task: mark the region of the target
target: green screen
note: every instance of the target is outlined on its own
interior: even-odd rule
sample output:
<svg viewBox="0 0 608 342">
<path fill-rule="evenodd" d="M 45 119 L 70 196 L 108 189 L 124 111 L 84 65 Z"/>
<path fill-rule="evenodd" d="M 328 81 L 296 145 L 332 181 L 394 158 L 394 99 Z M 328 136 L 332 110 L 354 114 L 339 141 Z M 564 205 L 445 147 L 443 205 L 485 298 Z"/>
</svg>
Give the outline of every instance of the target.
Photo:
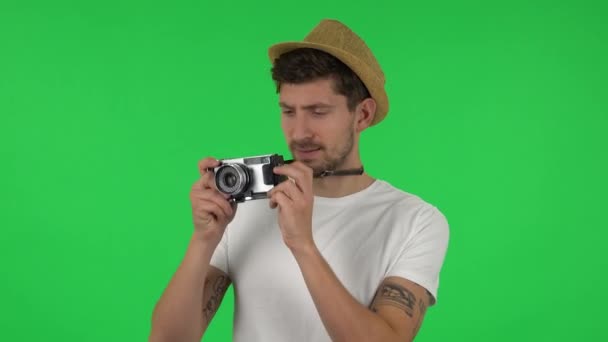
<svg viewBox="0 0 608 342">
<path fill-rule="evenodd" d="M 385 121 L 362 133 L 361 152 L 366 171 L 437 206 L 450 221 L 450 243 L 441 276 L 438 303 L 430 309 L 416 341 L 607 341 L 605 308 L 608 302 L 606 242 L 608 91 L 608 7 L 603 1 L 441 1 L 437 2 L 317 0 L 303 2 L 117 1 L 93 2 L 60 0 L 51 2 L 1 1 L 0 8 L 0 183 L 1 341 L 146 341 L 153 307 L 182 259 L 192 230 L 189 190 L 198 177 L 197 162 L 205 156 L 234 157 L 271 153 L 288 154 L 279 125 L 278 99 L 269 73 L 268 46 L 277 42 L 302 39 L 322 18 L 340 19 L 367 41 L 385 71 L 391 109 Z M 230 290 L 203 341 L 231 341 L 233 294 Z"/>
</svg>

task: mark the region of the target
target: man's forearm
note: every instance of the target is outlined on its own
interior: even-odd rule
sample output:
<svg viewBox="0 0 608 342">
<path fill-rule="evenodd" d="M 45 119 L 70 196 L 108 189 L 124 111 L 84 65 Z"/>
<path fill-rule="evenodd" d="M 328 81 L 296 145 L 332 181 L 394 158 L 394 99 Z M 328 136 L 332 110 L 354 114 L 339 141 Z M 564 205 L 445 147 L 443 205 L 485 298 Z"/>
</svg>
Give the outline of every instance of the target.
<svg viewBox="0 0 608 342">
<path fill-rule="evenodd" d="M 292 250 L 321 319 L 328 333 L 334 342 L 350 341 L 348 342 L 364 341 L 368 342 L 379 341 L 387 342 L 397 340 L 397 335 L 388 324 L 379 316 L 358 302 L 343 286 L 315 246 L 314 245 L 297 250 Z"/>
<path fill-rule="evenodd" d="M 150 341 L 200 341 L 201 326 L 203 321 L 202 304 L 205 279 L 209 269 L 209 262 L 217 244 L 210 244 L 199 239 L 193 234 L 183 260 L 171 280 L 157 304 L 152 315 L 152 327 L 150 335 Z"/>
</svg>

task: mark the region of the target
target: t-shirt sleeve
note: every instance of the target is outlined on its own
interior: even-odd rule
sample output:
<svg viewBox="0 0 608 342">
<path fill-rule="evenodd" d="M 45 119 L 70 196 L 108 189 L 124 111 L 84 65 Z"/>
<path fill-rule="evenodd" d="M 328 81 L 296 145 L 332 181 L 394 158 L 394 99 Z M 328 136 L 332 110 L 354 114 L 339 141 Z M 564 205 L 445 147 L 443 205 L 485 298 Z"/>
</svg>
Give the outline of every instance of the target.
<svg viewBox="0 0 608 342">
<path fill-rule="evenodd" d="M 449 234 L 449 226 L 446 218 L 436 207 L 429 205 L 421 209 L 416 216 L 412 230 L 412 232 L 405 241 L 401 249 L 397 255 L 397 259 L 388 270 L 387 276 L 395 276 L 404 278 L 423 286 L 432 296 L 431 305 L 436 303 L 439 283 L 439 274 L 443 264 L 448 244 Z"/>
<path fill-rule="evenodd" d="M 229 232 L 225 231 L 212 256 L 210 261 L 210 265 L 215 267 L 227 274 L 229 273 L 228 262 L 228 243 L 227 238 L 228 233 Z"/>
</svg>

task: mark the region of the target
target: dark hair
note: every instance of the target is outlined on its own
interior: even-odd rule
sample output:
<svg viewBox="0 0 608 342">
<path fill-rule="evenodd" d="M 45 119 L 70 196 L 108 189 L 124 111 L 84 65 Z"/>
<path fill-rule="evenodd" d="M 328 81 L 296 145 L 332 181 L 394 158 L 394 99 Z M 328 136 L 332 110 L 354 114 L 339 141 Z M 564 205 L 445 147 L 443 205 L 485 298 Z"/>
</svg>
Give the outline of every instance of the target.
<svg viewBox="0 0 608 342">
<path fill-rule="evenodd" d="M 320 50 L 308 48 L 299 48 L 283 54 L 275 60 L 271 72 L 278 93 L 283 83 L 299 84 L 322 79 L 333 79 L 334 91 L 338 94 L 346 96 L 348 109 L 352 112 L 360 102 L 366 98 L 371 97 L 369 92 L 361 80 L 349 67 L 332 55 Z"/>
</svg>

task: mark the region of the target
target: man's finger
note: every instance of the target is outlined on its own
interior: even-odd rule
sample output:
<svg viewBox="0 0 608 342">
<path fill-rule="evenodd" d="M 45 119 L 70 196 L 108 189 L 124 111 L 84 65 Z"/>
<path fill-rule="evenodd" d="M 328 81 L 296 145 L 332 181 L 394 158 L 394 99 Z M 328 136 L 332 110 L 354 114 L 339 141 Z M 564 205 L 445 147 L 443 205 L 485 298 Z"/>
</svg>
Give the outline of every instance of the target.
<svg viewBox="0 0 608 342">
<path fill-rule="evenodd" d="M 269 200 L 269 206 L 272 210 L 273 209 L 277 207 L 277 204 L 273 197 L 270 197 Z"/>
<path fill-rule="evenodd" d="M 288 180 L 291 179 L 291 182 L 295 184 L 300 190 L 304 191 L 308 183 L 306 179 L 305 173 L 301 170 L 297 168 L 292 166 L 294 164 L 289 164 L 291 165 L 286 165 L 274 168 L 273 171 L 276 174 L 287 176 Z"/>
<path fill-rule="evenodd" d="M 198 195 L 198 199 L 202 201 L 212 202 L 219 206 L 222 209 L 226 216 L 230 217 L 232 215 L 233 209 L 232 205 L 220 193 L 211 191 L 204 191 Z"/>
<path fill-rule="evenodd" d="M 300 170 L 305 175 L 309 173 L 312 174 L 312 168 L 311 168 L 302 162 L 301 161 L 297 161 L 291 164 L 291 165 Z"/>
<path fill-rule="evenodd" d="M 217 188 L 215 182 L 215 174 L 212 172 L 206 172 L 201 176 L 202 184 L 202 188 L 205 189 L 212 189 L 217 190 Z"/>
<path fill-rule="evenodd" d="M 201 219 L 204 214 L 205 213 L 209 213 L 213 215 L 216 220 L 221 221 L 225 221 L 228 216 L 225 213 L 220 206 L 213 202 L 209 201 L 203 201 L 205 202 L 201 202 L 197 208 L 197 212 L 196 214 L 200 215 Z M 203 210 L 199 214 L 198 210 Z"/>
<path fill-rule="evenodd" d="M 275 173 L 283 175 L 288 178 L 287 182 L 291 178 L 293 182 L 302 193 L 308 196 L 312 195 L 312 170 L 306 166 L 303 166 L 309 170 L 308 172 L 307 169 L 301 169 L 296 166 L 292 167 L 293 164 L 291 164 L 286 167 L 282 167 L 275 172 Z"/>
<path fill-rule="evenodd" d="M 220 162 L 216 159 L 212 157 L 209 157 L 202 159 L 198 164 L 200 174 L 203 175 L 206 173 L 209 168 L 213 168 L 219 166 Z"/>
<path fill-rule="evenodd" d="M 283 182 L 271 189 L 271 193 L 279 192 L 283 192 L 290 200 L 295 201 L 293 202 L 302 200 L 302 191 L 297 185 L 294 181 L 287 180 Z"/>
<path fill-rule="evenodd" d="M 293 201 L 286 196 L 283 192 L 275 192 L 277 193 L 273 193 L 273 199 L 275 203 L 276 201 L 276 206 L 281 207 L 279 208 L 283 209 L 291 205 L 293 205 Z"/>
</svg>

